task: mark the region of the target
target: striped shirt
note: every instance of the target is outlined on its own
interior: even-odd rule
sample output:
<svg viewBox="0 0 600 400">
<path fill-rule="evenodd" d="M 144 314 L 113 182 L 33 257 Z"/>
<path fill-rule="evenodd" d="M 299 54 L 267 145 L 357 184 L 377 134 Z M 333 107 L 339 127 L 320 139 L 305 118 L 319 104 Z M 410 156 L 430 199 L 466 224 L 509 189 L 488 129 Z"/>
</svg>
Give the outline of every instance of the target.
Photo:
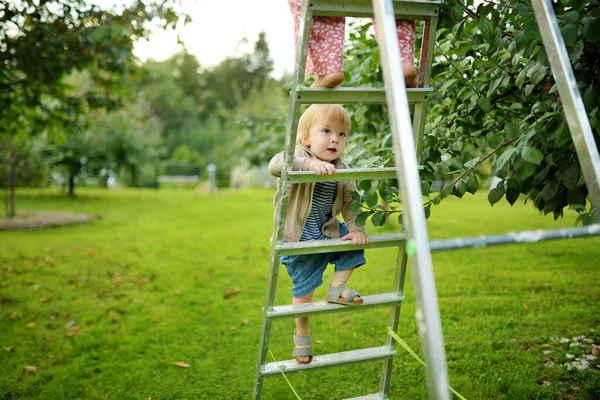
<svg viewBox="0 0 600 400">
<path fill-rule="evenodd" d="M 318 240 L 330 239 L 324 235 L 321 230 L 323 226 L 332 216 L 332 207 L 336 197 L 337 191 L 337 182 L 316 182 L 313 195 L 311 211 L 299 241 Z"/>
</svg>

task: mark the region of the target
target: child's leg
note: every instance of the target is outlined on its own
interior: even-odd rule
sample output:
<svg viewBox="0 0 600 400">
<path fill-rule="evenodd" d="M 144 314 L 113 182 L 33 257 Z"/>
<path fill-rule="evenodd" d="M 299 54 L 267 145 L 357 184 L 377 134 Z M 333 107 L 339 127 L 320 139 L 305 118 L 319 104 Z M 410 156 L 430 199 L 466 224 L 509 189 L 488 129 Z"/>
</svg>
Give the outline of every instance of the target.
<svg viewBox="0 0 600 400">
<path fill-rule="evenodd" d="M 399 48 L 401 56 L 403 73 L 406 87 L 411 88 L 416 86 L 417 71 L 414 65 L 415 41 L 415 32 L 416 26 L 415 21 L 403 20 L 396 20 L 397 28 L 397 33 L 399 44 Z M 375 19 L 373 19 L 374 28 L 376 24 Z M 377 31 L 375 28 L 375 34 L 377 39 Z"/>
<path fill-rule="evenodd" d="M 311 333 L 309 325 L 309 317 L 304 317 L 295 319 L 296 325 L 296 336 L 303 337 L 310 337 Z M 311 302 L 313 297 L 313 292 L 301 297 L 293 297 L 292 304 L 301 304 Z M 296 356 L 296 360 L 300 363 L 309 363 L 311 360 L 311 356 Z M 313 345 L 304 345 L 296 344 L 295 347 L 296 349 L 301 348 L 311 348 Z"/>
<path fill-rule="evenodd" d="M 345 34 L 345 18 L 341 17 L 314 17 L 311 29 L 311 33 L 309 41 L 306 68 L 306 75 L 318 74 L 316 81 L 310 86 L 315 87 L 335 87 L 342 83 L 344 79 L 343 68 L 343 46 Z M 288 0 L 294 22 L 294 43 L 297 48 L 298 35 L 301 15 L 302 0 Z"/>
</svg>

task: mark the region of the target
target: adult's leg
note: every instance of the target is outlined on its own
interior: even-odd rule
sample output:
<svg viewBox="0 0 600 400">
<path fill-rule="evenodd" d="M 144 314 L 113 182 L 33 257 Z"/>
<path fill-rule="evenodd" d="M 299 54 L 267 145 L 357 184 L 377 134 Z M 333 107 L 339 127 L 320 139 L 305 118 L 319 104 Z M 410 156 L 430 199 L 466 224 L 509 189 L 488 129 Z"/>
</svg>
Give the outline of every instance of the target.
<svg viewBox="0 0 600 400">
<path fill-rule="evenodd" d="M 402 62 L 402 68 L 406 87 L 411 88 L 416 86 L 417 71 L 414 65 L 415 45 L 415 34 L 416 26 L 415 21 L 403 20 L 396 20 L 397 28 L 397 34 L 399 45 L 399 49 Z M 373 19 L 374 28 L 377 22 Z M 376 39 L 377 37 L 377 30 L 375 29 Z"/>
<path fill-rule="evenodd" d="M 345 18 L 341 17 L 314 17 L 311 29 L 311 34 L 309 40 L 305 74 L 309 75 L 316 74 L 317 78 L 311 86 L 316 87 L 335 87 L 342 83 L 344 79 L 343 68 L 343 46 L 345 34 Z M 302 7 L 302 0 L 288 0 L 294 23 L 294 42 L 298 52 L 298 33 L 300 22 Z"/>
</svg>

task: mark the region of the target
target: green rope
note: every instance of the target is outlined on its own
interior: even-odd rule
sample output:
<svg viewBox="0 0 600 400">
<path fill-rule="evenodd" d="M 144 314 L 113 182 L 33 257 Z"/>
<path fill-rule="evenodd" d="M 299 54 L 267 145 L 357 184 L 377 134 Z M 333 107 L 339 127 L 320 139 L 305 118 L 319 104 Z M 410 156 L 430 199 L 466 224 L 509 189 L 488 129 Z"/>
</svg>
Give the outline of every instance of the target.
<svg viewBox="0 0 600 400">
<path fill-rule="evenodd" d="M 414 358 L 425 367 L 426 367 L 426 365 L 422 359 L 413 351 L 405 341 L 398 336 L 396 332 L 395 332 L 390 328 L 388 328 L 388 333 Z M 462 395 L 455 391 L 452 387 L 448 386 L 451 391 L 460 399 L 462 400 L 466 400 Z"/>
<path fill-rule="evenodd" d="M 269 347 L 268 350 L 275 363 L 277 367 L 280 371 L 290 388 L 295 395 L 298 400 L 302 400 L 292 385 L 283 371 L 283 370 L 279 365 L 272 352 Z"/>
</svg>

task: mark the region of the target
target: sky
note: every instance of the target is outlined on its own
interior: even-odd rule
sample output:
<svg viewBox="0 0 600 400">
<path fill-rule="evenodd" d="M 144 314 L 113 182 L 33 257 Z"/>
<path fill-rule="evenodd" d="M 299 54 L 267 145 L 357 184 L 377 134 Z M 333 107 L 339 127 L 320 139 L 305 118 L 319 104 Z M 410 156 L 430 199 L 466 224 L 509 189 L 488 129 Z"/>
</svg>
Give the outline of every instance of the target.
<svg viewBox="0 0 600 400">
<path fill-rule="evenodd" d="M 149 59 L 160 61 L 167 59 L 174 53 L 182 49 L 177 43 L 177 33 L 185 44 L 188 51 L 196 56 L 201 66 L 207 68 L 217 65 L 226 57 L 236 55 L 238 44 L 242 38 L 246 37 L 252 45 L 256 42 L 260 31 L 265 31 L 270 52 L 270 56 L 274 63 L 273 77 L 278 78 L 285 72 L 293 73 L 294 64 L 293 20 L 286 0 L 182 0 L 182 10 L 191 16 L 192 21 L 185 26 L 179 23 L 175 32 L 157 32 L 147 41 L 140 41 L 135 45 L 134 52 L 142 61 Z"/>
</svg>

